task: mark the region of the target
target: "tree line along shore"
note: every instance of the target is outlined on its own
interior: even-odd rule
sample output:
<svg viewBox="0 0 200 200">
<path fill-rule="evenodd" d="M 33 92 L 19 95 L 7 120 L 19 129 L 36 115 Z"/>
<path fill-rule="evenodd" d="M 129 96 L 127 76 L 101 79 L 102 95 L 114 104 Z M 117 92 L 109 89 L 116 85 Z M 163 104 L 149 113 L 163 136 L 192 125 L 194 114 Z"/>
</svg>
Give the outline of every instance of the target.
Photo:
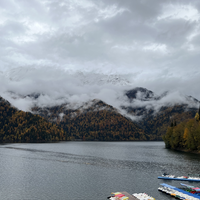
<svg viewBox="0 0 200 200">
<path fill-rule="evenodd" d="M 200 108 L 193 119 L 185 120 L 186 121 L 179 123 L 177 126 L 176 121 L 172 122 L 170 128 L 169 126 L 166 133 L 163 137 L 164 142 L 167 149 L 181 150 L 182 151 L 191 152 L 200 153 Z"/>
<path fill-rule="evenodd" d="M 12 105 L 0 96 L 0 143 L 25 142 L 50 142 L 74 140 L 99 141 L 145 141 L 164 140 L 166 148 L 178 150 L 200 152 L 200 108 L 193 119 L 188 119 L 182 122 L 178 121 L 178 126 L 174 120 L 170 127 L 164 129 L 168 131 L 163 135 L 156 133 L 150 134 L 136 124 L 132 122 L 118 113 L 116 113 L 112 107 L 108 107 L 107 110 L 100 110 L 96 112 L 87 112 L 81 115 L 77 115 L 75 118 L 71 118 L 66 114 L 62 121 L 51 121 L 51 119 L 55 118 L 54 114 L 49 120 L 47 115 L 46 118 L 39 115 L 28 112 L 21 111 L 11 106 Z M 102 102 L 98 102 L 98 107 L 105 106 Z M 164 119 L 168 119 L 164 114 Z M 167 120 L 165 123 L 167 127 Z"/>
</svg>

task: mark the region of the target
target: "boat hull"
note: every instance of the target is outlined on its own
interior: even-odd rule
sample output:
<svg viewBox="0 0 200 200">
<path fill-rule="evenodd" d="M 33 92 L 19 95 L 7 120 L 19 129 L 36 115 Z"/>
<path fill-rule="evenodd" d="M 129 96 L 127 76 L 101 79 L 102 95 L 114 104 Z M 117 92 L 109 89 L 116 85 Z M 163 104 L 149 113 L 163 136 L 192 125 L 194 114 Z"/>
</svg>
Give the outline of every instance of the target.
<svg viewBox="0 0 200 200">
<path fill-rule="evenodd" d="M 158 176 L 158 179 L 173 180 L 180 181 L 185 181 L 196 182 L 200 182 L 200 178 L 198 181 L 198 179 L 194 179 L 180 178 L 173 178 L 161 176 Z"/>
</svg>

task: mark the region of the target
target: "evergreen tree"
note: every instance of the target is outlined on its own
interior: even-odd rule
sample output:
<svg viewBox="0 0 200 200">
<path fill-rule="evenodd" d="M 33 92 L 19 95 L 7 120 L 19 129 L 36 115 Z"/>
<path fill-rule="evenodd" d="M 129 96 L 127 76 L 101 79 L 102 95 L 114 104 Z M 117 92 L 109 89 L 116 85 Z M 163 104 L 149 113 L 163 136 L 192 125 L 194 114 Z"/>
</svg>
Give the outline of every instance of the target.
<svg viewBox="0 0 200 200">
<path fill-rule="evenodd" d="M 200 105 L 199 108 L 198 113 L 200 117 Z"/>
<path fill-rule="evenodd" d="M 177 124 L 175 119 L 174 124 L 175 127 Z"/>
</svg>

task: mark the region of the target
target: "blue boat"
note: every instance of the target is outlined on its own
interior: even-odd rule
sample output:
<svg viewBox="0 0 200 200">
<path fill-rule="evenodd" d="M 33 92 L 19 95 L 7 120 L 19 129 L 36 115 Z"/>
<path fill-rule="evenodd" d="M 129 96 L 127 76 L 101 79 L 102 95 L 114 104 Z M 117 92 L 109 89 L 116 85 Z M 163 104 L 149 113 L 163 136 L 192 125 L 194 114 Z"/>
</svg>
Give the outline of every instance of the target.
<svg viewBox="0 0 200 200">
<path fill-rule="evenodd" d="M 200 182 L 200 179 L 184 178 L 179 178 L 173 177 L 175 178 L 170 177 L 158 176 L 158 179 L 173 180 L 178 181 L 187 181 L 196 182 Z"/>
<path fill-rule="evenodd" d="M 187 181 L 196 182 L 200 182 L 200 177 L 196 177 L 190 176 L 186 177 L 186 176 L 175 177 L 174 175 L 170 175 L 165 173 L 161 176 L 158 176 L 158 179 L 172 180 L 179 181 Z"/>
</svg>

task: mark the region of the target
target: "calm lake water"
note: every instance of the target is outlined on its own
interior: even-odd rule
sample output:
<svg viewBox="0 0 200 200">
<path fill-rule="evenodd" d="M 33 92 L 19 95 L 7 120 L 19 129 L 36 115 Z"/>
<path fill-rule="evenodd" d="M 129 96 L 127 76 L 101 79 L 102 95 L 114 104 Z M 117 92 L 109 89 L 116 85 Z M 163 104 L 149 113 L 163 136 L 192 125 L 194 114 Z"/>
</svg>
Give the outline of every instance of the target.
<svg viewBox="0 0 200 200">
<path fill-rule="evenodd" d="M 158 200 L 174 199 L 158 191 L 159 184 L 164 182 L 175 186 L 179 186 L 180 182 L 170 181 L 164 181 L 156 178 L 165 172 L 177 175 L 186 175 L 189 173 L 200 173 L 200 156 L 192 154 L 177 152 L 165 149 L 163 142 L 62 142 L 58 143 L 22 144 L 12 144 L 0 145 L 0 200 L 44 200 L 48 199 L 57 200 L 106 200 L 106 198 L 111 192 L 126 191 L 131 194 L 137 192 L 145 192 Z M 200 183 L 191 182 L 191 184 L 200 187 Z"/>
</svg>

